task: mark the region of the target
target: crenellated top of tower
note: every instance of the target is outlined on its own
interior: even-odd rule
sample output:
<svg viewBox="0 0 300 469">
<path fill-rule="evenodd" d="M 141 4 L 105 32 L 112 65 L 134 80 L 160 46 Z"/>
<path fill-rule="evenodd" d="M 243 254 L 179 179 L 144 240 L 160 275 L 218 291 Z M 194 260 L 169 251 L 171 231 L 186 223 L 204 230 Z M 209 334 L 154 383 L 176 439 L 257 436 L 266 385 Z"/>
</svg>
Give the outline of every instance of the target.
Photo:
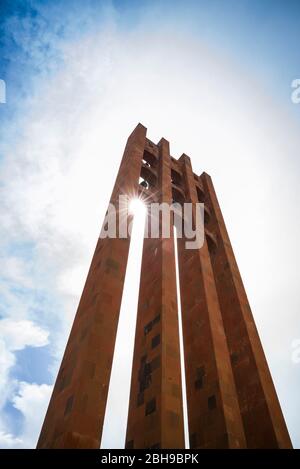
<svg viewBox="0 0 300 469">
<path fill-rule="evenodd" d="M 165 139 L 161 139 L 157 145 L 146 136 L 145 145 L 144 156 L 144 160 L 143 164 L 148 167 L 146 168 L 150 174 L 151 168 L 155 168 L 157 162 L 159 158 L 159 145 L 162 140 L 166 141 Z M 186 158 L 191 162 L 190 157 L 184 153 L 177 159 L 170 155 L 171 162 L 172 176 L 172 184 L 180 188 L 183 176 L 182 171 L 182 161 Z M 198 192 L 204 194 L 202 176 L 208 173 L 203 173 L 199 175 L 193 172 L 194 177 L 196 186 Z"/>
</svg>

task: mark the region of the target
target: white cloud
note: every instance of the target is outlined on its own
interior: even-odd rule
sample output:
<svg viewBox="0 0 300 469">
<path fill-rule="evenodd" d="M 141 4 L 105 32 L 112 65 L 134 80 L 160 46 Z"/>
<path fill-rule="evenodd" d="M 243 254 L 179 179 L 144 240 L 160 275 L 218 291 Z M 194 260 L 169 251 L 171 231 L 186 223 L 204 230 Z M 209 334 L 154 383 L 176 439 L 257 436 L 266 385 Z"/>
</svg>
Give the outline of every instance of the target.
<svg viewBox="0 0 300 469">
<path fill-rule="evenodd" d="M 2 319 L 0 322 L 0 385 L 1 397 L 3 397 L 2 391 L 5 393 L 5 388 L 7 384 L 9 372 L 15 363 L 15 357 L 14 352 L 23 349 L 27 346 L 40 347 L 47 345 L 48 341 L 49 332 L 27 320 L 19 321 L 14 321 L 10 319 Z"/>
<path fill-rule="evenodd" d="M 0 333 L 3 341 L 7 344 L 7 348 L 12 351 L 21 350 L 27 346 L 38 347 L 44 346 L 48 344 L 48 340 L 49 332 L 34 324 L 30 321 L 22 320 L 24 321 L 15 321 L 8 319 L 4 319 L 0 321 Z"/>
<path fill-rule="evenodd" d="M 4 341 L 0 337 L 0 408 L 1 410 L 6 401 L 9 396 L 11 389 L 7 386 L 8 382 L 8 377 L 9 371 L 15 363 L 15 355 L 7 347 Z"/>
<path fill-rule="evenodd" d="M 8 257 L 0 258 L 0 260 L 2 267 L 3 277 L 4 279 L 14 283 L 14 285 L 18 285 L 22 287 L 28 288 L 32 288 L 32 282 L 30 276 L 26 274 L 27 269 L 25 265 L 23 260 L 17 257 L 10 256 L 12 257 Z"/>
<path fill-rule="evenodd" d="M 12 399 L 14 407 L 22 413 L 24 418 L 22 433 L 22 446 L 28 448 L 34 448 L 35 446 L 47 408 L 53 387 L 46 384 L 39 385 L 34 383 L 20 382 L 18 390 Z"/>
<path fill-rule="evenodd" d="M 23 418 L 22 426 L 19 429 L 17 436 L 11 433 L 5 431 L 0 428 L 0 448 L 4 449 L 9 448 L 34 448 L 36 445 L 40 430 L 47 408 L 53 387 L 46 384 L 37 385 L 36 383 L 16 382 L 14 391 L 11 396 L 10 400 L 14 407 L 22 414 Z M 3 428 L 3 422 L 1 422 L 2 426 Z"/>
</svg>

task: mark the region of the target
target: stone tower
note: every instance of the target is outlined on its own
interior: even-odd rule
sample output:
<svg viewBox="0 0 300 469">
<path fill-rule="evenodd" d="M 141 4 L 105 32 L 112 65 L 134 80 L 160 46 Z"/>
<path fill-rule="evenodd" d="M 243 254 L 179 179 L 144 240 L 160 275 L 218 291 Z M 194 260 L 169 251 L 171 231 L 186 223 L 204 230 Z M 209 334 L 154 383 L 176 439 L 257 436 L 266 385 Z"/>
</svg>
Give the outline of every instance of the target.
<svg viewBox="0 0 300 469">
<path fill-rule="evenodd" d="M 151 203 L 192 203 L 195 218 L 194 208 L 198 202 L 204 203 L 204 218 L 205 234 L 203 247 L 196 249 L 185 249 L 185 237 L 177 239 L 186 386 L 190 448 L 290 448 L 291 443 L 273 383 L 210 176 L 203 172 L 200 177 L 193 172 L 190 158 L 184 154 L 177 160 L 170 156 L 169 143 L 163 138 L 156 145 L 146 137 L 146 128 L 139 123 L 128 139 L 111 198 L 117 210 L 117 221 L 120 217 L 119 195 L 139 195 Z M 99 448 L 100 444 L 129 248 L 130 238 L 99 238 L 91 264 L 38 442 L 38 448 Z M 175 261 L 174 237 L 172 229 L 170 237 L 144 238 L 127 430 L 125 448 L 184 448 L 184 435 Z"/>
</svg>

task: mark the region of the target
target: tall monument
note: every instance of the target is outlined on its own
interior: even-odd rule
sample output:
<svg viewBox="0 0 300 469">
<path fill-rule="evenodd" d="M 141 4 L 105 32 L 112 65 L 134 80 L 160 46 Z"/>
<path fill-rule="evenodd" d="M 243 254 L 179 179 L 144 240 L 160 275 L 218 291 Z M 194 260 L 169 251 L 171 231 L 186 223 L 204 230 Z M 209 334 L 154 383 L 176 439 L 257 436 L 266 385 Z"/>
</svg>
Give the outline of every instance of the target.
<svg viewBox="0 0 300 469">
<path fill-rule="evenodd" d="M 169 143 L 163 138 L 156 145 L 146 137 L 146 128 L 139 123 L 128 139 L 110 201 L 116 208 L 117 223 L 122 215 L 118 196 L 141 196 L 148 203 L 192 203 L 192 216 L 195 223 L 197 202 L 204 203 L 204 243 L 200 248 L 186 249 L 186 238 L 177 238 L 185 371 L 190 448 L 291 448 L 291 443 L 273 383 L 210 176 L 204 172 L 199 176 L 193 172 L 190 158 L 184 154 L 177 160 L 170 156 Z M 99 238 L 89 271 L 38 442 L 38 448 L 99 448 L 101 438 L 129 248 L 130 237 Z M 143 250 L 126 441 L 125 448 L 184 448 L 184 434 L 176 280 L 174 236 L 172 229 L 169 236 L 145 237 Z"/>
</svg>

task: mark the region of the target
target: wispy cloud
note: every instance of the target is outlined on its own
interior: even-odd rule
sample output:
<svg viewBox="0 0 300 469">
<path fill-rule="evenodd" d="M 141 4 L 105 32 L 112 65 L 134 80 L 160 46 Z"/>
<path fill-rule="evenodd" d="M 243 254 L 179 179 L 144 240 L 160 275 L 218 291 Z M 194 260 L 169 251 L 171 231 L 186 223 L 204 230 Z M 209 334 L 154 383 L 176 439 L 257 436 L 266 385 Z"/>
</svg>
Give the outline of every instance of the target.
<svg viewBox="0 0 300 469">
<path fill-rule="evenodd" d="M 14 437 L 11 433 L 6 433 L 2 431 L 0 431 L 0 447 L 3 449 L 9 449 L 21 447 L 23 441 L 19 438 Z"/>
<path fill-rule="evenodd" d="M 7 402 L 11 401 L 12 397 L 19 386 L 17 379 L 11 375 L 11 371 L 16 362 L 16 351 L 20 351 L 29 346 L 34 347 L 42 347 L 48 344 L 48 340 L 49 332 L 36 325 L 32 322 L 28 320 L 24 320 L 16 321 L 9 318 L 0 320 L 0 410 L 2 410 Z M 12 446 L 15 442 L 19 447 L 21 440 L 17 437 L 13 437 L 10 433 L 5 431 L 5 415 L 0 415 L 0 430 L 1 434 L 0 441 L 2 440 L 8 446 Z"/>
<path fill-rule="evenodd" d="M 51 394 L 53 387 L 45 384 L 39 385 L 34 383 L 30 384 L 25 382 L 20 382 L 17 387 L 11 399 L 13 406 L 23 415 L 22 434 L 21 438 L 15 436 L 0 430 L 0 444 L 1 448 L 31 448 L 36 446 L 36 439 L 41 427 Z"/>
</svg>

